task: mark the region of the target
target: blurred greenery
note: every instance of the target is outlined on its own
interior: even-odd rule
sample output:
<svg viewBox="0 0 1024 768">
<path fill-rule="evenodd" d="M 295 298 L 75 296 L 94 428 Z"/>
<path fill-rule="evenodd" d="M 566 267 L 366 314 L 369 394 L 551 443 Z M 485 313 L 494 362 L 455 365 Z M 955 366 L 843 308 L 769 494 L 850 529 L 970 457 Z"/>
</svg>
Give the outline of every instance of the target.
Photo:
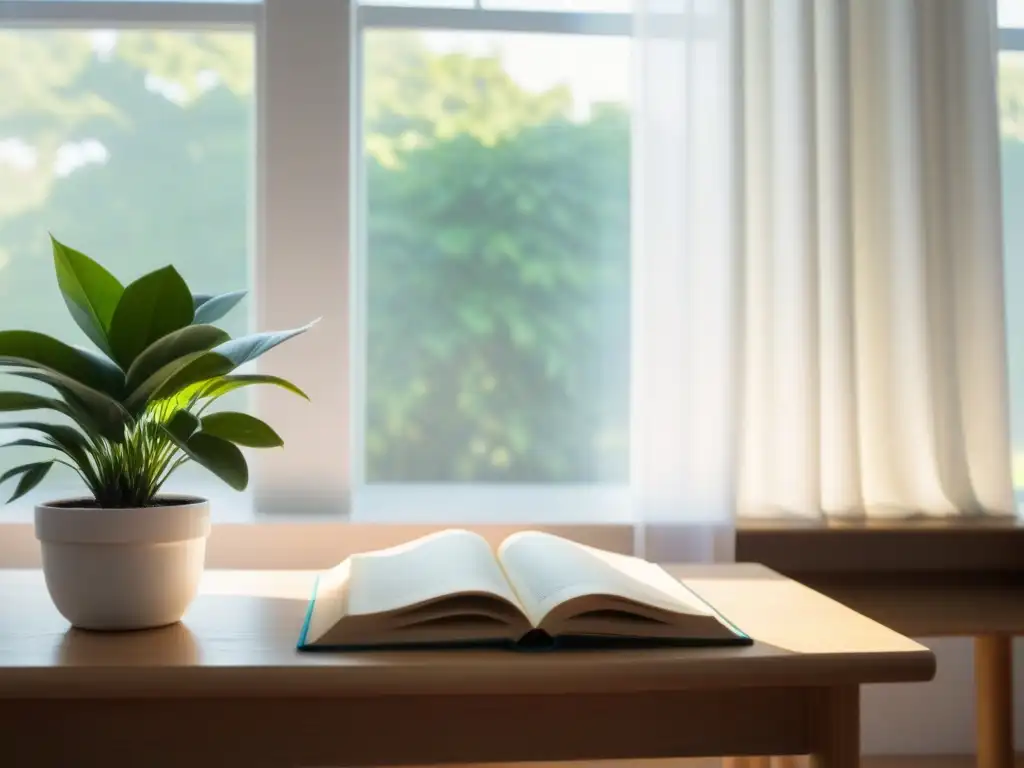
<svg viewBox="0 0 1024 768">
<path fill-rule="evenodd" d="M 567 87 L 529 91 L 512 80 L 496 54 L 435 52 L 414 32 L 373 31 L 367 35 L 365 100 L 368 268 L 366 464 L 369 481 L 581 482 L 624 479 L 627 465 L 629 326 L 629 120 L 622 105 L 596 105 L 581 116 Z M 211 294 L 252 285 L 253 41 L 247 34 L 138 31 L 96 34 L 78 31 L 0 31 L 0 328 L 28 327 L 84 343 L 61 313 L 50 314 L 55 290 L 46 231 L 100 259 L 124 280 L 172 262 L 190 283 Z M 226 329 L 237 335 L 249 325 L 242 311 Z"/>
</svg>

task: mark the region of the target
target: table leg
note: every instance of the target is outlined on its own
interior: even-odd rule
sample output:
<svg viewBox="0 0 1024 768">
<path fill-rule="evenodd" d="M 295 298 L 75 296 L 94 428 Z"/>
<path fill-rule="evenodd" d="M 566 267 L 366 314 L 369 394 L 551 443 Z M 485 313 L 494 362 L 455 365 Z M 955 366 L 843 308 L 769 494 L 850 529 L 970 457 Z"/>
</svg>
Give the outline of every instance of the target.
<svg viewBox="0 0 1024 768">
<path fill-rule="evenodd" d="M 859 689 L 856 685 L 821 689 L 812 705 L 812 730 L 810 735 L 812 740 L 811 768 L 858 768 L 860 756 L 860 732 Z"/>
<path fill-rule="evenodd" d="M 976 747 L 978 768 L 1012 768 L 1014 762 L 1013 707 L 1013 674 L 1012 637 L 1004 635 L 976 636 L 974 649 L 975 661 L 976 715 L 977 742 Z"/>
</svg>

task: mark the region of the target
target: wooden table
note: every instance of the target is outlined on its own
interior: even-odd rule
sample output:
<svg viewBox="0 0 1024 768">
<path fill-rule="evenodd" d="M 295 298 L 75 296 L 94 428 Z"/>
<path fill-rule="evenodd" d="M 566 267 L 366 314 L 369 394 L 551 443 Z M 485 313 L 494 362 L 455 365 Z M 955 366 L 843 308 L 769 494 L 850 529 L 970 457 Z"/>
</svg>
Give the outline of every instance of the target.
<svg viewBox="0 0 1024 768">
<path fill-rule="evenodd" d="M 183 624 L 145 632 L 108 635 L 71 630 L 50 605 L 38 572 L 0 570 L 0 765 L 21 768 L 84 766 L 238 766 L 246 768 L 342 765 L 387 765 L 544 760 L 582 760 L 686 756 L 812 754 L 821 766 L 852 768 L 859 758 L 859 684 L 927 680 L 934 674 L 934 656 L 926 648 L 828 598 L 758 565 L 678 567 L 671 570 L 757 640 L 754 647 L 639 651 L 592 651 L 555 654 L 491 651 L 300 654 L 293 649 L 313 578 L 308 572 L 210 572 Z"/>
<path fill-rule="evenodd" d="M 974 637 L 977 754 L 978 768 L 1014 768 L 1012 638 L 1024 634 L 1024 521 L 1015 517 L 966 518 L 902 520 L 749 520 L 742 523 L 737 536 L 737 559 L 761 562 L 904 634 L 914 637 Z"/>
</svg>

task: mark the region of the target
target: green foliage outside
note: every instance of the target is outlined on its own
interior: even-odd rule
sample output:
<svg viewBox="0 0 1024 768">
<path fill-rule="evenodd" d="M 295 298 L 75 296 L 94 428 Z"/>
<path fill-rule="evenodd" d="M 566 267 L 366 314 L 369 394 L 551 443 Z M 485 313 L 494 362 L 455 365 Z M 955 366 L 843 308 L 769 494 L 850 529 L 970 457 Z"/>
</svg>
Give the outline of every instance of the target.
<svg viewBox="0 0 1024 768">
<path fill-rule="evenodd" d="M 629 244 L 629 124 L 622 106 L 596 106 L 585 119 L 575 114 L 572 95 L 564 86 L 533 93 L 515 84 L 495 55 L 433 52 L 414 32 L 372 32 L 367 40 L 365 89 L 368 271 L 366 466 L 369 481 L 579 482 L 623 479 L 627 463 Z M 43 299 L 55 291 L 46 232 L 51 231 L 130 278 L 172 262 L 195 289 L 215 294 L 252 283 L 253 55 L 251 37 L 232 33 L 122 32 L 105 47 L 83 32 L 0 31 L 0 328 L 24 327 L 70 339 L 75 329 Z M 15 159 L 29 147 L 35 163 L 2 161 L 16 139 Z M 241 312 L 227 331 L 244 334 L 250 324 Z"/>
</svg>

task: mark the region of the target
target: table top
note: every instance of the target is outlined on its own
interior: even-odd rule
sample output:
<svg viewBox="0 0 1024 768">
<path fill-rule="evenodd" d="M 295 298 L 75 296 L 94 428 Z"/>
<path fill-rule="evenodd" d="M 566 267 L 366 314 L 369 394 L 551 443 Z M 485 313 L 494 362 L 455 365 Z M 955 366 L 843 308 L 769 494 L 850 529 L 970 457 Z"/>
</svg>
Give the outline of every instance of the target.
<svg viewBox="0 0 1024 768">
<path fill-rule="evenodd" d="M 204 576 L 199 595 L 180 624 L 159 629 L 125 633 L 100 633 L 72 629 L 51 604 L 40 571 L 0 570 L 0 698 L 84 697 L 365 696 L 396 694 L 471 694 L 616 693 L 714 688 L 816 686 L 929 680 L 934 674 L 935 658 L 925 647 L 788 578 L 756 564 L 672 566 L 666 568 L 756 640 L 747 647 L 520 653 L 506 650 L 301 653 L 294 648 L 316 574 L 303 571 L 209 571 Z"/>
</svg>

